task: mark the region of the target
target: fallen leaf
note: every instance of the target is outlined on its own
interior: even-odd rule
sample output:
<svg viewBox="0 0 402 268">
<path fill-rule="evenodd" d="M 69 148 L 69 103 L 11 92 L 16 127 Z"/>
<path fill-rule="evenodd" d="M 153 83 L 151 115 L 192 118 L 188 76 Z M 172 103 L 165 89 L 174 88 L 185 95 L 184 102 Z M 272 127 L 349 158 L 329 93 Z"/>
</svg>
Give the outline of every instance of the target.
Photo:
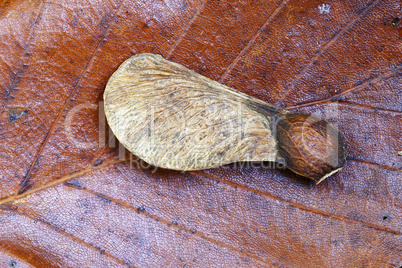
<svg viewBox="0 0 402 268">
<path fill-rule="evenodd" d="M 394 151 L 402 147 L 402 30 L 400 1 L 275 1 L 136 1 L 113 0 L 104 2 L 22 1 L 0 1 L 0 106 L 0 166 L 0 265 L 7 267 L 169 267 L 400 267 L 402 263 L 402 158 Z M 103 114 L 102 97 L 107 80 L 123 61 L 132 55 L 144 52 L 158 53 L 199 73 L 253 96 L 289 109 L 317 114 L 336 124 L 345 136 L 349 149 L 348 166 L 319 185 L 285 170 L 273 169 L 269 163 L 238 163 L 214 169 L 185 173 L 155 168 L 128 154 L 110 134 Z"/>
</svg>

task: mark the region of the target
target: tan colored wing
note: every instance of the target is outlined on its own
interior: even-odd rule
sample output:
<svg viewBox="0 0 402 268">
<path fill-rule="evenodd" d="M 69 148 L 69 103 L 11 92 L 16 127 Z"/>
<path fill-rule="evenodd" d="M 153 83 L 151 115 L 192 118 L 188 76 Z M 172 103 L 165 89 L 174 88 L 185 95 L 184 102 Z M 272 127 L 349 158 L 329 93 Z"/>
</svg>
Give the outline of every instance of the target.
<svg viewBox="0 0 402 268">
<path fill-rule="evenodd" d="M 181 65 L 165 60 L 161 56 L 152 54 L 139 54 L 125 61 L 113 75 L 108 82 L 104 95 L 106 117 L 112 130 L 121 143 L 130 151 L 150 164 L 165 168 L 180 170 L 193 170 L 210 168 L 238 161 L 274 161 L 277 153 L 274 140 L 269 125 L 269 118 L 251 108 L 247 103 L 254 102 L 261 104 L 262 102 L 209 79 L 190 70 Z"/>
</svg>

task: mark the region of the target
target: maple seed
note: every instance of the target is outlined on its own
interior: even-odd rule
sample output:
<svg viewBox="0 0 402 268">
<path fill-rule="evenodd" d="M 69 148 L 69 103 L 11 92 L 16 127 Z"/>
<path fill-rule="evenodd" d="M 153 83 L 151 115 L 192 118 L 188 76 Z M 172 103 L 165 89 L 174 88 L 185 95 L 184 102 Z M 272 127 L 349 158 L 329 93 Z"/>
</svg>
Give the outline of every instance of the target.
<svg viewBox="0 0 402 268">
<path fill-rule="evenodd" d="M 296 173 L 314 180 L 317 184 L 341 169 L 346 163 L 346 145 L 342 136 L 336 128 L 327 121 L 317 116 L 291 112 L 247 95 L 205 77 L 181 65 L 164 59 L 159 55 L 146 53 L 136 55 L 125 61 L 111 77 L 107 84 L 104 95 L 105 112 L 110 128 L 122 144 L 135 155 L 152 165 L 159 167 L 178 170 L 195 170 L 212 168 L 231 163 L 249 161 L 274 161 L 281 163 Z"/>
</svg>

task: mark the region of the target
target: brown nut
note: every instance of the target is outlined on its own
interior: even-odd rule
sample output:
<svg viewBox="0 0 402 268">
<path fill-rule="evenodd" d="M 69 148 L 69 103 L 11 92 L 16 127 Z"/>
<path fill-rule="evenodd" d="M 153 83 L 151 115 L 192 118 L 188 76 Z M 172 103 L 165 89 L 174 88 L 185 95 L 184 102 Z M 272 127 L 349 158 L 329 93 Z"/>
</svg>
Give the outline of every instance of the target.
<svg viewBox="0 0 402 268">
<path fill-rule="evenodd" d="M 288 114 L 278 122 L 276 128 L 276 137 L 278 141 L 278 152 L 280 156 L 284 158 L 285 164 L 289 169 L 296 173 L 312 179 L 318 184 L 327 177 L 343 168 L 346 163 L 346 154 L 347 148 L 343 137 L 335 127 L 327 121 L 317 116 L 306 114 Z"/>
</svg>

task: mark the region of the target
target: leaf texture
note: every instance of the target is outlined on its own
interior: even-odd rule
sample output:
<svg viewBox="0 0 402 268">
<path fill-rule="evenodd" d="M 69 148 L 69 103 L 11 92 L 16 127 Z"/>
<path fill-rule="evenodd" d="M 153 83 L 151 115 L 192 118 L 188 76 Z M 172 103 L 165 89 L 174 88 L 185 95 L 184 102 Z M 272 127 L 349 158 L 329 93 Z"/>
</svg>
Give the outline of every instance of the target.
<svg viewBox="0 0 402 268">
<path fill-rule="evenodd" d="M 400 267 L 402 263 L 402 158 L 398 153 L 402 148 L 402 89 L 401 85 L 402 45 L 401 3 L 397 0 L 337 1 L 184 1 L 65 1 L 0 1 L 0 183 L 0 265 L 7 267 L 268 267 Z M 349 149 L 348 166 L 318 186 L 288 171 L 237 164 L 203 171 L 179 172 L 150 166 L 124 151 L 109 134 L 102 108 L 102 96 L 108 79 L 123 61 L 135 54 L 146 52 L 160 54 L 205 76 L 252 96 L 289 109 L 317 114 L 336 124 L 344 135 Z"/>
</svg>

